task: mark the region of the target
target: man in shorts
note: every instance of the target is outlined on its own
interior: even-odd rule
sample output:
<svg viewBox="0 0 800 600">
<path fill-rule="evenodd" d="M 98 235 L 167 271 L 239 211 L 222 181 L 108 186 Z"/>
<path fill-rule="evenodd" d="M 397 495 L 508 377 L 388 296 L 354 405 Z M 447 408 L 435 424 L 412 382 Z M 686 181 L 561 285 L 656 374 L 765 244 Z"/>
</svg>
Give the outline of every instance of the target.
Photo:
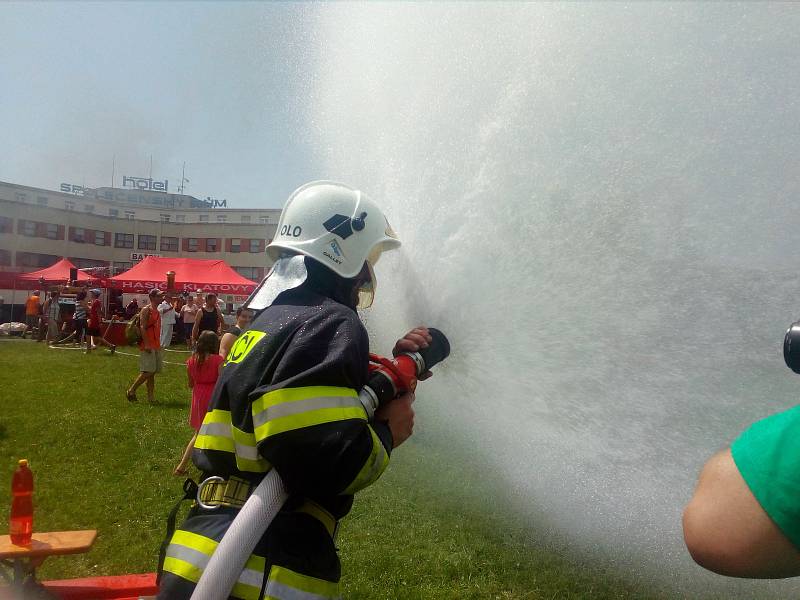
<svg viewBox="0 0 800 600">
<path fill-rule="evenodd" d="M 683 513 L 683 526 L 686 545 L 693 558 L 700 566 L 723 575 L 752 578 L 782 578 L 800 575 L 800 405 L 788 410 L 771 416 L 753 424 L 736 439 L 731 446 L 712 457 L 703 468 L 694 495 Z"/>
<path fill-rule="evenodd" d="M 33 329 L 39 326 L 40 315 L 41 311 L 39 291 L 37 289 L 26 301 L 26 328 L 25 333 L 31 332 L 32 336 Z"/>
<path fill-rule="evenodd" d="M 47 320 L 47 326 L 46 343 L 52 344 L 58 341 L 60 336 L 61 318 L 61 311 L 59 301 L 59 290 L 52 290 L 50 296 L 46 301 L 43 310 L 44 316 Z"/>
<path fill-rule="evenodd" d="M 155 401 L 154 394 L 154 380 L 156 373 L 161 373 L 163 366 L 163 351 L 160 344 L 161 326 L 161 316 L 158 310 L 158 306 L 163 296 L 163 292 L 156 288 L 149 291 L 149 304 L 140 311 L 141 340 L 139 346 L 140 351 L 139 360 L 139 374 L 137 378 L 126 392 L 126 398 L 132 402 L 137 401 L 136 390 L 141 384 L 146 384 L 148 402 L 152 403 Z"/>
</svg>

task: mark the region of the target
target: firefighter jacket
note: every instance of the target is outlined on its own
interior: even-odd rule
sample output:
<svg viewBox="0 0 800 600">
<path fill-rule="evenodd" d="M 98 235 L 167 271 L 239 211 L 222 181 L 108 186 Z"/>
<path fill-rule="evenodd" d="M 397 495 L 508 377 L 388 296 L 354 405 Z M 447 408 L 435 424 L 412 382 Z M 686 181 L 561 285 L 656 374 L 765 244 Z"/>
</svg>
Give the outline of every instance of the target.
<svg viewBox="0 0 800 600">
<path fill-rule="evenodd" d="M 298 512 L 297 507 L 312 504 L 337 521 L 350 511 L 354 493 L 378 480 L 388 464 L 393 439 L 387 424 L 370 422 L 357 396 L 368 375 L 368 335 L 354 310 L 306 286 L 281 294 L 274 304 L 263 311 L 233 345 L 227 357 L 196 440 L 193 461 L 206 477 L 241 478 L 256 484 L 269 469 L 277 469 L 291 496 L 261 541 L 236 586 L 232 597 L 250 600 L 266 589 L 266 598 L 338 598 L 339 563 L 329 529 L 308 514 L 314 511 Z M 161 597 L 188 598 L 209 556 L 237 512 L 224 507 L 212 512 L 195 508 L 172 538 L 164 564 Z"/>
</svg>

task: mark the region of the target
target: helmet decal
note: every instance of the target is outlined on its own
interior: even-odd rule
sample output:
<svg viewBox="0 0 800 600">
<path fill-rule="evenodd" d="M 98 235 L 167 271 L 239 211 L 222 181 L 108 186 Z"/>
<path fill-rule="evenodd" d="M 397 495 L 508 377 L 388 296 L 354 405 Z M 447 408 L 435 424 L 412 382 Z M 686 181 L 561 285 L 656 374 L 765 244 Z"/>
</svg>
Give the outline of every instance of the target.
<svg viewBox="0 0 800 600">
<path fill-rule="evenodd" d="M 324 222 L 323 225 L 326 230 L 339 236 L 344 240 L 351 236 L 353 232 L 350 218 L 340 214 L 336 214 Z"/>
</svg>

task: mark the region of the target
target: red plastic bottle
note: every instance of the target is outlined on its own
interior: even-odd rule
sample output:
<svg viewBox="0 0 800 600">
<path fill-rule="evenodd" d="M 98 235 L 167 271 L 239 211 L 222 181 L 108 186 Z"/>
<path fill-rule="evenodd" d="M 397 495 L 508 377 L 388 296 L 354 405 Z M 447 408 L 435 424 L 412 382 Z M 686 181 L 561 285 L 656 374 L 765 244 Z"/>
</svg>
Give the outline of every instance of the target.
<svg viewBox="0 0 800 600">
<path fill-rule="evenodd" d="M 13 544 L 24 546 L 30 545 L 31 541 L 33 525 L 33 504 L 32 500 L 33 486 L 33 475 L 27 460 L 21 459 L 17 469 L 14 473 L 12 481 L 12 501 L 10 515 L 10 539 Z"/>
</svg>

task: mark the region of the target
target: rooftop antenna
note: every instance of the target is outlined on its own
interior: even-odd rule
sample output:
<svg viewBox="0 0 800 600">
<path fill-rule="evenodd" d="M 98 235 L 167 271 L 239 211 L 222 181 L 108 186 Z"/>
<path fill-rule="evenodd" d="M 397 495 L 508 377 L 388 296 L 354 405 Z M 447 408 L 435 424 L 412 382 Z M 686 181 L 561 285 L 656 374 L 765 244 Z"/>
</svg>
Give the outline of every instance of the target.
<svg viewBox="0 0 800 600">
<path fill-rule="evenodd" d="M 151 153 L 150 158 L 150 162 L 149 177 L 152 181 L 152 173 L 153 161 L 153 157 Z"/>
<path fill-rule="evenodd" d="M 111 185 L 112 189 L 114 187 L 115 177 L 115 155 L 112 155 L 112 170 Z"/>
<path fill-rule="evenodd" d="M 178 188 L 178 193 L 183 194 L 184 192 L 186 182 L 187 183 L 189 183 L 189 181 L 185 176 L 185 168 L 186 164 L 184 160 L 183 164 L 181 182 Z"/>
</svg>

